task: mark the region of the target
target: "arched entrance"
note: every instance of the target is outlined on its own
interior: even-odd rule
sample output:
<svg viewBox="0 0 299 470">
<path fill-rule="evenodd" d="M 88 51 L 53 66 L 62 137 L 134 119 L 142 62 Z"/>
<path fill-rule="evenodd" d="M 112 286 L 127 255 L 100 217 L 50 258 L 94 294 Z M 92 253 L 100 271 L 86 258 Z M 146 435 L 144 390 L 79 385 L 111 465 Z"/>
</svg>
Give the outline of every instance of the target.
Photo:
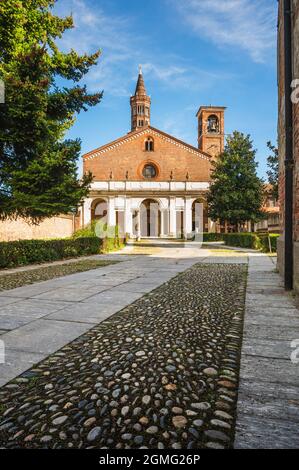
<svg viewBox="0 0 299 470">
<path fill-rule="evenodd" d="M 205 200 L 201 199 L 197 199 L 193 202 L 192 207 L 192 232 L 195 233 L 201 233 L 208 232 L 208 217 L 207 204 Z"/>
<path fill-rule="evenodd" d="M 152 199 L 146 199 L 141 203 L 140 208 L 140 233 L 141 237 L 159 237 L 161 233 L 161 212 L 159 208 L 159 204 L 156 200 Z"/>
<path fill-rule="evenodd" d="M 103 199 L 97 199 L 93 201 L 91 208 L 91 219 L 92 221 L 97 220 L 97 221 L 103 219 L 104 222 L 107 222 L 108 207 L 108 203 Z"/>
</svg>

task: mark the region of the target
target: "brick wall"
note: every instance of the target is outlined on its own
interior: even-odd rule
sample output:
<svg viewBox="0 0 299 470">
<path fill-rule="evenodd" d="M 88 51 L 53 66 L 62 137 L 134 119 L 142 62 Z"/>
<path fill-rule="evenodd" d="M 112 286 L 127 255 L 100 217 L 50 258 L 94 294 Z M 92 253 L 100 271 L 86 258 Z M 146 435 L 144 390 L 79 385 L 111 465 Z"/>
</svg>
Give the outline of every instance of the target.
<svg viewBox="0 0 299 470">
<path fill-rule="evenodd" d="M 299 242 L 299 103 L 294 104 L 294 157 L 295 161 L 294 174 L 294 236 L 295 241 Z M 293 0 L 294 17 L 294 30 L 293 34 L 294 44 L 294 78 L 299 80 L 299 0 Z M 297 96 L 299 99 L 299 90 Z"/>
<path fill-rule="evenodd" d="M 0 221 L 0 241 L 10 241 L 22 239 L 34 239 L 65 238 L 71 236 L 73 232 L 73 218 L 70 214 L 65 216 L 55 217 L 48 219 L 46 219 L 38 225 L 27 224 L 24 220 L 20 219 L 13 221 Z"/>
<path fill-rule="evenodd" d="M 128 181 L 139 181 L 144 179 L 142 176 L 142 170 L 145 163 L 152 162 L 157 166 L 158 174 L 156 181 L 169 181 L 172 172 L 173 181 L 185 181 L 188 172 L 190 181 L 201 181 L 206 182 L 210 180 L 210 172 L 211 166 L 210 159 L 204 155 L 202 158 L 197 150 L 192 148 L 188 149 L 176 141 L 170 141 L 167 137 L 153 133 L 149 132 L 138 136 L 132 135 L 132 140 L 127 140 L 119 145 L 91 158 L 92 152 L 84 157 L 84 171 L 92 171 L 95 181 L 105 181 L 110 179 L 120 181 L 125 180 L 128 171 Z M 154 137 L 154 152 L 146 152 L 144 143 L 148 136 Z"/>
<path fill-rule="evenodd" d="M 283 1 L 280 0 L 279 4 L 278 27 L 278 87 L 279 109 L 278 130 L 279 152 L 279 164 L 280 168 L 279 181 L 279 192 L 280 220 L 282 236 L 278 244 L 278 268 L 283 275 L 284 265 L 284 203 L 285 199 L 284 176 L 285 142 L 285 115 L 284 102 L 285 98 L 284 93 L 285 82 L 284 71 L 284 41 L 283 18 Z M 293 124 L 294 132 L 294 200 L 293 211 L 294 233 L 293 237 L 294 241 L 294 283 L 295 289 L 299 291 L 299 103 L 293 105 L 294 120 Z M 299 0 L 292 0 L 293 45 L 294 46 L 293 55 L 293 79 L 299 79 Z"/>
</svg>

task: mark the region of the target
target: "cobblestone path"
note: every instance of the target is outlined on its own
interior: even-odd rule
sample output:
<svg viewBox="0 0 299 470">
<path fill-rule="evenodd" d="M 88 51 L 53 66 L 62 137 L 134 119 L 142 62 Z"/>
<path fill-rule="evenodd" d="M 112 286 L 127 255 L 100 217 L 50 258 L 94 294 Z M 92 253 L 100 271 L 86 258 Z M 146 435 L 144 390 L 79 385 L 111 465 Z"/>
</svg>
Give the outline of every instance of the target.
<svg viewBox="0 0 299 470">
<path fill-rule="evenodd" d="M 246 277 L 246 265 L 197 264 L 95 327 L 1 389 L 0 446 L 10 448 L 22 447 L 33 448 L 205 448 L 230 448 L 233 442 Z"/>
</svg>

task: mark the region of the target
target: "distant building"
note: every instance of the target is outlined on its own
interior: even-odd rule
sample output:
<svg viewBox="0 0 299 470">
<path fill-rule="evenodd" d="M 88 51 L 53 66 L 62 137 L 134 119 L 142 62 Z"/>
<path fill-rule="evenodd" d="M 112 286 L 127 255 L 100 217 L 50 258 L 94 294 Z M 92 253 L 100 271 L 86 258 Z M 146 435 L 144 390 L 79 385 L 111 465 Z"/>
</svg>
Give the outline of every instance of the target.
<svg viewBox="0 0 299 470">
<path fill-rule="evenodd" d="M 156 128 L 151 126 L 151 99 L 147 94 L 143 76 L 140 70 L 134 95 L 130 98 L 131 114 L 131 129 L 129 133 L 109 143 L 89 152 L 83 156 L 83 172 L 91 171 L 94 177 L 89 196 L 85 201 L 81 214 L 83 227 L 93 220 L 105 218 L 110 226 L 118 225 L 122 231 L 133 238 L 148 237 L 188 237 L 194 230 L 202 232 L 215 231 L 215 224 L 208 219 L 206 197 L 210 185 L 211 161 L 224 150 L 224 107 L 201 106 L 197 114 L 198 124 L 198 148 Z M 195 206 L 197 202 L 202 206 L 202 218 L 200 222 L 195 216 Z"/>
<path fill-rule="evenodd" d="M 274 198 L 271 191 L 272 189 L 271 185 L 267 184 L 265 186 L 265 193 L 264 204 L 262 209 L 266 214 L 266 218 L 257 223 L 254 224 L 254 232 L 260 232 L 279 233 L 280 231 L 279 205 L 278 200 Z"/>
<path fill-rule="evenodd" d="M 279 120 L 278 124 L 279 140 L 279 162 L 280 166 L 279 193 L 281 236 L 278 243 L 278 267 L 285 280 L 285 286 L 289 289 L 294 288 L 299 292 L 299 0 L 279 0 L 278 29 L 278 81 L 279 103 Z"/>
</svg>

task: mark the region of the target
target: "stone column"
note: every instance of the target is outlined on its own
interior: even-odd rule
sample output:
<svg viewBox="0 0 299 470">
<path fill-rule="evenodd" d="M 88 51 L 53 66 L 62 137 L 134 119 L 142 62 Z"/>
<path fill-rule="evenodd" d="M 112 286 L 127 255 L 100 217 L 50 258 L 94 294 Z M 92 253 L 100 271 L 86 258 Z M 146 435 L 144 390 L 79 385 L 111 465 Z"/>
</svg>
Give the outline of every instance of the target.
<svg viewBox="0 0 299 470">
<path fill-rule="evenodd" d="M 126 196 L 125 203 L 125 234 L 129 234 L 131 238 L 133 234 L 133 232 L 132 215 L 131 206 L 131 199 L 127 197 Z"/>
<path fill-rule="evenodd" d="M 83 207 L 83 225 L 84 227 L 91 223 L 91 206 L 93 199 L 91 198 L 87 198 L 84 200 Z"/>
<path fill-rule="evenodd" d="M 187 239 L 190 235 L 192 231 L 192 199 L 188 197 L 185 198 L 184 217 L 184 238 Z"/>
<path fill-rule="evenodd" d="M 138 210 L 137 213 L 137 240 L 138 242 L 141 238 L 141 229 L 140 210 Z"/>
<path fill-rule="evenodd" d="M 169 236 L 172 237 L 176 237 L 176 198 L 174 197 L 170 197 L 169 206 Z"/>
<path fill-rule="evenodd" d="M 160 236 L 163 237 L 167 237 L 168 235 L 169 230 L 168 223 L 168 209 L 161 209 L 161 227 Z"/>
<path fill-rule="evenodd" d="M 115 204 L 115 200 L 114 196 L 109 196 L 108 201 L 108 226 L 115 226 L 116 224 Z"/>
</svg>

